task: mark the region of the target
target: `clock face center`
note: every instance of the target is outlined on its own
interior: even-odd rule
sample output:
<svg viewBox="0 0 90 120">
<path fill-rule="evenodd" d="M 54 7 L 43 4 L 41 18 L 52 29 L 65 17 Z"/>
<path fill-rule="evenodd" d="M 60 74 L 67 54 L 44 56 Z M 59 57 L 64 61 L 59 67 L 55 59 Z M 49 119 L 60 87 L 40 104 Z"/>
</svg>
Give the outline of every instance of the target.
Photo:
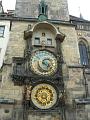
<svg viewBox="0 0 90 120">
<path fill-rule="evenodd" d="M 48 72 L 51 67 L 51 64 L 50 59 L 42 59 L 44 60 L 40 60 L 39 65 L 39 67 L 43 70 L 41 71 L 45 71 Z"/>
<path fill-rule="evenodd" d="M 47 93 L 43 92 L 41 96 L 42 99 L 47 99 Z"/>
<path fill-rule="evenodd" d="M 42 62 L 42 64 L 48 68 L 50 65 L 50 60 L 46 59 L 45 58 Z"/>
</svg>

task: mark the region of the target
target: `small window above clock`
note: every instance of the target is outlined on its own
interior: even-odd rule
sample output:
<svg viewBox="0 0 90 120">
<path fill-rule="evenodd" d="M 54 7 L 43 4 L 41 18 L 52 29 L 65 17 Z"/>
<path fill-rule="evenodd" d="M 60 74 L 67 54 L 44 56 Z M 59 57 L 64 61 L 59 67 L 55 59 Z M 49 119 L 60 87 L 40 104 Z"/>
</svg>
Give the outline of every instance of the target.
<svg viewBox="0 0 90 120">
<path fill-rule="evenodd" d="M 40 45 L 40 38 L 39 37 L 35 37 L 34 44 L 35 45 Z"/>
<path fill-rule="evenodd" d="M 52 46 L 52 39 L 51 38 L 47 38 L 47 44 L 48 46 Z"/>
</svg>

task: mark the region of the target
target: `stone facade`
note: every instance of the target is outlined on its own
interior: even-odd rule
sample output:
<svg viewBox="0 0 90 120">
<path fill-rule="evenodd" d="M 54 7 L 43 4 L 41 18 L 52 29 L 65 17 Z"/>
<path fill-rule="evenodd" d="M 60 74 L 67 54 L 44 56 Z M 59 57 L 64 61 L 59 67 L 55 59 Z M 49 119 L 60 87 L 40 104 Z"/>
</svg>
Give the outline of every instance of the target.
<svg viewBox="0 0 90 120">
<path fill-rule="evenodd" d="M 61 32 L 66 35 L 64 42 L 62 44 L 62 51 L 64 59 L 63 70 L 63 74 L 65 86 L 67 97 L 66 103 L 70 105 L 70 106 L 73 104 L 72 101 L 74 98 L 81 98 L 84 96 L 85 92 L 85 88 L 83 84 L 82 85 L 83 73 L 81 68 L 70 68 L 67 66 L 74 65 L 79 65 L 80 63 L 80 59 L 78 46 L 78 42 L 77 35 L 75 31 L 75 27 L 74 26 L 70 26 L 59 24 L 61 25 L 59 25 L 55 27 L 59 27 L 60 31 Z M 10 76 L 12 73 L 12 58 L 15 57 L 23 57 L 24 53 L 25 46 L 25 41 L 23 37 L 24 37 L 24 32 L 27 28 L 30 23 L 30 22 L 24 22 L 16 21 L 12 23 L 12 28 L 10 33 L 10 37 L 7 49 L 4 63 L 7 65 L 3 67 L 3 73 L 2 71 L 3 76 L 0 93 L 0 97 L 3 98 L 7 98 L 14 99 L 19 102 L 22 101 L 23 90 L 23 86 L 19 86 L 15 85 L 14 84 L 11 77 Z M 35 23 L 31 22 L 31 25 L 34 26 Z M 48 120 L 47 116 L 43 119 Z M 36 117 L 37 120 L 39 118 L 37 117 Z M 36 116 L 34 116 L 33 119 L 35 119 L 34 117 Z M 74 42 L 73 40 L 74 38 Z M 30 118 L 31 120 L 31 117 Z"/>
<path fill-rule="evenodd" d="M 90 29 L 89 31 L 90 22 L 79 18 L 75 18 L 70 16 L 70 22 L 69 17 L 66 9 L 67 4 L 66 0 L 47 1 L 49 9 L 48 17 L 50 20 L 40 22 L 37 18 L 25 18 L 28 17 L 38 17 L 38 7 L 39 1 L 32 1 L 32 2 L 21 0 L 16 0 L 16 17 L 0 17 L 2 19 L 10 22 L 10 32 L 9 30 L 10 35 L 7 47 L 3 61 L 3 65 L 1 70 L 0 75 L 2 75 L 2 80 L 0 80 L 0 119 L 3 120 L 89 120 L 90 118 L 90 70 L 89 65 L 84 64 L 83 66 L 81 63 L 81 58 L 79 48 L 79 41 L 83 41 L 89 49 L 90 44 Z M 33 52 L 38 50 L 43 50 L 50 51 L 57 58 L 58 64 L 58 68 L 57 72 L 53 75 L 48 77 L 42 75 L 38 76 L 31 71 L 30 72 L 31 66 L 30 60 L 31 54 L 33 57 L 35 53 Z M 35 86 L 39 84 L 47 83 L 51 85 L 56 89 L 58 98 L 56 105 L 49 109 L 37 109 L 37 106 L 33 105 L 33 101 L 31 101 L 31 94 Z M 88 23 L 88 29 L 84 29 L 79 25 L 87 26 Z M 38 44 L 35 44 L 35 37 L 37 41 L 39 39 Z M 48 47 L 47 40 L 49 38 L 50 42 Z M 58 11 L 62 11 L 61 12 L 60 16 L 58 16 Z M 49 90 L 48 95 L 49 97 L 49 93 L 53 92 Z M 28 7 L 26 9 L 26 4 L 28 4 Z M 90 53 L 88 48 L 88 54 Z M 26 13 L 27 9 L 29 11 Z M 34 14 L 31 13 L 34 11 Z M 45 90 L 48 91 L 48 88 Z M 41 91 L 40 95 L 43 92 Z M 59 21 L 59 19 L 63 21 Z M 40 62 L 39 64 L 41 64 L 41 60 Z M 43 66 L 39 66 L 39 68 L 41 67 Z M 89 61 L 89 55 L 88 56 Z"/>
</svg>

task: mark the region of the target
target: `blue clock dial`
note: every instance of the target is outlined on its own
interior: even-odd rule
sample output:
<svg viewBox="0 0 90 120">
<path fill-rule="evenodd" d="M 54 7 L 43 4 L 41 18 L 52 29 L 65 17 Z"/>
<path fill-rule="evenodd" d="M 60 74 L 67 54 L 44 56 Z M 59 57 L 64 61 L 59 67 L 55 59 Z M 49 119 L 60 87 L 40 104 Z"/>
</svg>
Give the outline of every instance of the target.
<svg viewBox="0 0 90 120">
<path fill-rule="evenodd" d="M 30 63 L 32 71 L 36 73 L 36 74 L 48 76 L 49 75 L 54 74 L 57 68 L 57 61 L 55 56 L 50 52 L 43 50 L 39 50 L 41 51 L 36 51 L 31 57 Z"/>
</svg>

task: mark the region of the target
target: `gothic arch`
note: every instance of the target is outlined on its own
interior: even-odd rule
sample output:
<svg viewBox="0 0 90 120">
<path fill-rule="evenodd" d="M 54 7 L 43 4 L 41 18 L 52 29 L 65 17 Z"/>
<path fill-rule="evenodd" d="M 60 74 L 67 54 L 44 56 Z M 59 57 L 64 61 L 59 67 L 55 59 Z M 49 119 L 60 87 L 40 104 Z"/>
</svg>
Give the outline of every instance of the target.
<svg viewBox="0 0 90 120">
<path fill-rule="evenodd" d="M 85 38 L 81 37 L 80 37 L 78 41 L 78 45 L 81 41 L 82 42 L 86 45 L 87 48 L 88 46 L 88 42 Z"/>
</svg>

